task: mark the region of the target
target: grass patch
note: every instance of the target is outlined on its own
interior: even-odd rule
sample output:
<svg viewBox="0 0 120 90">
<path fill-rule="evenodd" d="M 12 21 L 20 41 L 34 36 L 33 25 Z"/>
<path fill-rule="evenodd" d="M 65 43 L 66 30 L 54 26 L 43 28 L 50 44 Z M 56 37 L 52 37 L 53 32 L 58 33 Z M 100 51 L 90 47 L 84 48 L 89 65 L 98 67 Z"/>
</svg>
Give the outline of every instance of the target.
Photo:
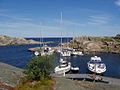
<svg viewBox="0 0 120 90">
<path fill-rule="evenodd" d="M 55 80 L 51 79 L 49 80 L 35 81 L 29 82 L 31 81 L 29 81 L 22 83 L 15 88 L 15 90 L 53 90 L 55 82 Z"/>
</svg>

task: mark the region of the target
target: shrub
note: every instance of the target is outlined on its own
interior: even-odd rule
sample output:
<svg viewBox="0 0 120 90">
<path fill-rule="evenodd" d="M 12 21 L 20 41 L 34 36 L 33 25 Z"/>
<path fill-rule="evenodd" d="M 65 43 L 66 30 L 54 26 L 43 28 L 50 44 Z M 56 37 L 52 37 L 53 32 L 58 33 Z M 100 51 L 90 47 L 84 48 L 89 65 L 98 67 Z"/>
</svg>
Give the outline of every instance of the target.
<svg viewBox="0 0 120 90">
<path fill-rule="evenodd" d="M 50 74 L 53 70 L 54 62 L 55 58 L 54 55 L 46 56 L 48 55 L 44 56 L 39 56 L 33 57 L 31 61 L 27 64 L 27 67 L 25 72 L 27 75 L 28 80 L 41 80 L 50 78 Z"/>
</svg>

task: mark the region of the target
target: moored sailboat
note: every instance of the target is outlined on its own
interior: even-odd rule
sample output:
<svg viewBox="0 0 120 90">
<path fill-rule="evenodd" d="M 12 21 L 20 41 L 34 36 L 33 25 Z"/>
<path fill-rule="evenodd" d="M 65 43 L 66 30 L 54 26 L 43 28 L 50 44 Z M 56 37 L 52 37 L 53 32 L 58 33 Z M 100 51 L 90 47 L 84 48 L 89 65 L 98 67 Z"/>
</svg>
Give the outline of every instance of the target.
<svg viewBox="0 0 120 90">
<path fill-rule="evenodd" d="M 71 63 L 67 61 L 62 59 L 63 58 L 60 58 L 59 65 L 55 67 L 54 72 L 57 74 L 63 74 L 69 72 L 71 68 Z"/>
</svg>

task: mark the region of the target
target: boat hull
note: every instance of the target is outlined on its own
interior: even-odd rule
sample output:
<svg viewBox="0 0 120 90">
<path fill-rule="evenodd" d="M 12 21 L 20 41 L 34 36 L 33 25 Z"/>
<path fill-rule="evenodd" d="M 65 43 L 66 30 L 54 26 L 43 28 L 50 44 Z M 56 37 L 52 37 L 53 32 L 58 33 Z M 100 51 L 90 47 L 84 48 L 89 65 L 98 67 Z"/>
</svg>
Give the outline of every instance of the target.
<svg viewBox="0 0 120 90">
<path fill-rule="evenodd" d="M 79 68 L 77 67 L 71 67 L 71 72 L 74 73 L 79 73 Z"/>
<path fill-rule="evenodd" d="M 92 64 L 88 63 L 88 70 L 94 73 L 98 74 L 102 74 L 106 71 L 106 67 L 104 63 L 104 68 L 101 68 L 97 67 L 101 65 L 98 64 L 94 65 L 96 64 Z"/>
<path fill-rule="evenodd" d="M 54 71 L 56 74 L 61 74 L 66 73 L 70 71 L 71 65 L 69 63 L 68 66 L 64 67 L 57 66 Z"/>
<path fill-rule="evenodd" d="M 81 52 L 75 52 L 75 51 L 71 53 L 71 56 L 82 56 L 84 54 Z"/>
</svg>

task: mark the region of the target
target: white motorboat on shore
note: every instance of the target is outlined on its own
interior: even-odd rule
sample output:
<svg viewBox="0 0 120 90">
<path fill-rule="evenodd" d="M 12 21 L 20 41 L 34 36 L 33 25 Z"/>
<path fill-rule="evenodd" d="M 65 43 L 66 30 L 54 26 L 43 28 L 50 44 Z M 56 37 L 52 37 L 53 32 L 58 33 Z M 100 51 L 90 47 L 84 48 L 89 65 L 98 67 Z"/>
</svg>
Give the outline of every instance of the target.
<svg viewBox="0 0 120 90">
<path fill-rule="evenodd" d="M 59 65 L 55 67 L 54 72 L 57 74 L 63 74 L 69 72 L 71 67 L 71 63 L 66 61 L 61 58 L 60 59 L 59 63 L 61 63 Z"/>
<path fill-rule="evenodd" d="M 101 74 L 105 72 L 106 70 L 106 66 L 102 61 L 100 57 L 95 56 L 90 58 L 92 59 L 87 63 L 88 65 L 88 69 L 92 72 L 99 74 Z"/>
</svg>

